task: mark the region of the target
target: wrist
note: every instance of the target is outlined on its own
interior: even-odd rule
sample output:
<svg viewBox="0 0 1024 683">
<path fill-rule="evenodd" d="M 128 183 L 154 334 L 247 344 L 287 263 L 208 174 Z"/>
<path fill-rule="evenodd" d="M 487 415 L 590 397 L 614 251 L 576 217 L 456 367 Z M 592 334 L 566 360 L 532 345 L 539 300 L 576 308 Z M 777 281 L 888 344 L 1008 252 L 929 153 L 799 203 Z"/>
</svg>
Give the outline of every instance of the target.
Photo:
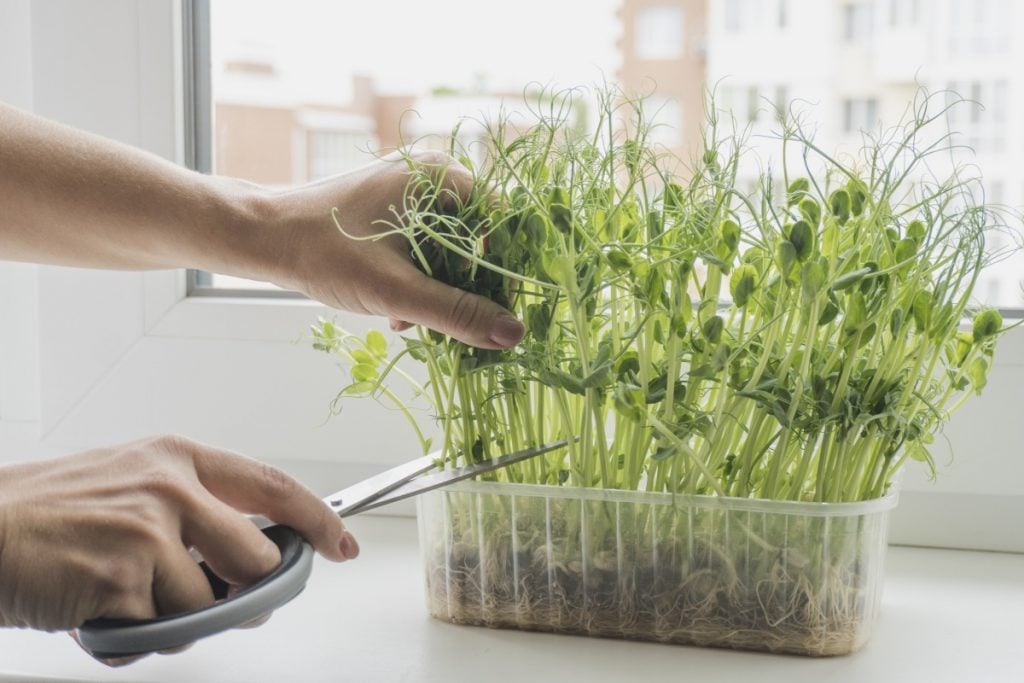
<svg viewBox="0 0 1024 683">
<path fill-rule="evenodd" d="M 203 227 L 206 239 L 195 240 L 194 244 L 204 245 L 193 259 L 197 268 L 228 275 L 266 281 L 279 282 L 281 267 L 280 261 L 286 248 L 281 244 L 284 235 L 277 194 L 261 186 L 232 178 L 206 176 L 210 213 L 207 224 Z"/>
</svg>

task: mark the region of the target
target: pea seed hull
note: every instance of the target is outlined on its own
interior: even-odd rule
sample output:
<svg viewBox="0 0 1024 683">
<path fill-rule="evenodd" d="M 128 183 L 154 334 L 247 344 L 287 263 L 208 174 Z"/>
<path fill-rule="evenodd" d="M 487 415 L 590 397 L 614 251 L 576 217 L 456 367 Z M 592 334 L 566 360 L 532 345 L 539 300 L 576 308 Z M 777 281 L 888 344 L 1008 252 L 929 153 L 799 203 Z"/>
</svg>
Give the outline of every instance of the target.
<svg viewBox="0 0 1024 683">
<path fill-rule="evenodd" d="M 896 496 L 855 504 L 829 505 L 601 491 L 495 483 L 472 483 L 421 497 L 420 531 L 426 569 L 427 605 L 433 617 L 459 624 L 821 656 L 849 654 L 860 648 L 868 638 L 879 607 L 889 510 Z"/>
</svg>

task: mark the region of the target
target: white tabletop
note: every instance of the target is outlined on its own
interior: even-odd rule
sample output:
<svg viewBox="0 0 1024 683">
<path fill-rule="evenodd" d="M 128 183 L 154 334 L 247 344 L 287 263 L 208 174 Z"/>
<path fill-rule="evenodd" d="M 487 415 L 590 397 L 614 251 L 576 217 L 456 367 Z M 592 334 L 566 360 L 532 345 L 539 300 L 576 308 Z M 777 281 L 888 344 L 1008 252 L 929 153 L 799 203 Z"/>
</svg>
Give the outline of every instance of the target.
<svg viewBox="0 0 1024 683">
<path fill-rule="evenodd" d="M 244 681 L 248 683 L 271 681 L 436 681 L 445 683 L 495 681 L 539 682 L 546 681 L 624 682 L 637 679 L 809 683 L 855 681 L 1024 682 L 1024 555 L 1001 554 L 895 547 L 889 549 L 882 613 L 869 644 L 858 654 L 842 658 L 819 659 L 455 626 L 429 618 L 424 603 L 422 574 L 413 519 L 367 515 L 347 521 L 363 545 L 360 559 L 337 566 L 318 561 L 308 590 L 259 629 L 221 634 L 175 656 L 152 656 L 125 669 L 111 670 L 87 658 L 66 635 L 0 630 L 0 681 L 66 680 L 97 681 Z"/>
</svg>

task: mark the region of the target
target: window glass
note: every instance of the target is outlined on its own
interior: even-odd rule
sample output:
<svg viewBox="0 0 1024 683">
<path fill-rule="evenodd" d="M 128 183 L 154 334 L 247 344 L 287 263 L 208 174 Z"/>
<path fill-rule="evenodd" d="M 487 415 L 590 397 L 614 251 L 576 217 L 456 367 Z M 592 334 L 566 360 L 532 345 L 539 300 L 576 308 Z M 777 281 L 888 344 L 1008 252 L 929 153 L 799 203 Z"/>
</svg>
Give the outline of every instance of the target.
<svg viewBox="0 0 1024 683">
<path fill-rule="evenodd" d="M 878 132 L 897 123 L 921 86 L 936 94 L 946 91 L 949 105 L 964 97 L 945 117 L 957 148 L 952 158 L 970 173 L 982 174 L 987 194 L 1015 212 L 1024 207 L 1024 175 L 1017 160 L 1024 152 L 1024 77 L 1012 38 L 1024 27 L 1024 3 L 1008 0 L 569 0 L 523 0 L 497 16 L 493 4 L 470 0 L 435 0 L 427 4 L 390 0 L 355 5 L 324 0 L 212 0 L 211 9 L 214 171 L 283 188 L 349 171 L 406 142 L 442 148 L 441 139 L 461 117 L 486 120 L 504 107 L 520 107 L 524 91 L 608 82 L 647 100 L 656 142 L 683 160 L 679 173 L 700 150 L 707 89 L 715 91 L 714 108 L 750 134 L 745 146 L 764 160 L 744 168 L 742 182 L 756 188 L 756 174 L 770 167 L 777 171 L 774 110 L 794 103 L 823 149 L 855 152 L 863 131 Z M 1024 257 L 1002 260 L 984 276 L 1001 284 L 978 287 L 979 298 L 1007 308 L 1023 307 Z M 1009 251 L 1022 240 L 1012 231 L 992 239 Z M 461 128 L 463 144 L 482 133 L 478 123 Z M 216 276 L 206 277 L 215 287 L 245 284 Z"/>
<path fill-rule="evenodd" d="M 669 5 L 654 5 L 639 8 L 636 15 L 634 36 L 635 52 L 638 58 L 655 60 L 679 58 L 684 48 L 684 20 L 682 7 Z"/>
</svg>

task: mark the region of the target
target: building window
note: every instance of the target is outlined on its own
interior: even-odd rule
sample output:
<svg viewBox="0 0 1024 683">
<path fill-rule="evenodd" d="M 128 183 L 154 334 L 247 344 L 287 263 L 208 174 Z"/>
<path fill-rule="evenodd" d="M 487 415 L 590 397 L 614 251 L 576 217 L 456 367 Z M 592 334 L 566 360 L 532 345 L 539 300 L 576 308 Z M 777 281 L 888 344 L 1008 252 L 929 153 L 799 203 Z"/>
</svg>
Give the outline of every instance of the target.
<svg viewBox="0 0 1024 683">
<path fill-rule="evenodd" d="M 762 26 L 761 17 L 763 0 L 723 0 L 723 19 L 725 30 L 729 32 L 738 32 Z"/>
<path fill-rule="evenodd" d="M 949 11 L 949 39 L 950 51 L 955 54 L 963 54 L 983 57 L 1004 55 L 1010 51 L 1012 44 L 1012 31 L 1015 26 L 1013 19 L 1014 9 L 1013 3 L 1008 0 L 950 0 Z"/>
<path fill-rule="evenodd" d="M 1004 80 L 993 81 L 949 82 L 947 86 L 947 104 L 951 105 L 947 112 L 947 118 L 951 132 L 957 135 L 956 142 L 967 146 L 978 152 L 996 154 L 1005 154 L 1007 141 L 1009 98 L 1009 83 Z M 958 102 L 961 97 L 969 98 L 967 102 Z"/>
<path fill-rule="evenodd" d="M 872 19 L 871 4 L 864 2 L 844 4 L 842 8 L 843 32 L 844 41 L 851 44 L 865 44 L 871 41 L 872 33 Z"/>
<path fill-rule="evenodd" d="M 889 25 L 894 28 L 905 27 L 911 27 L 917 25 L 919 18 L 919 0 L 889 0 Z"/>
<path fill-rule="evenodd" d="M 843 128 L 845 133 L 854 133 L 875 128 L 879 124 L 878 113 L 878 104 L 876 98 L 851 98 L 843 101 Z"/>
<path fill-rule="evenodd" d="M 634 44 L 635 54 L 639 59 L 652 60 L 678 59 L 683 56 L 684 38 L 684 15 L 681 7 L 668 5 L 655 5 L 640 8 L 635 16 Z"/>
<path fill-rule="evenodd" d="M 307 136 L 307 161 L 307 180 L 313 181 L 355 169 L 365 164 L 371 158 L 367 152 L 367 133 L 360 131 L 310 130 Z"/>
<path fill-rule="evenodd" d="M 734 119 L 738 127 L 759 123 L 774 114 L 774 109 L 785 108 L 788 102 L 788 89 L 782 85 L 771 86 L 773 85 L 724 85 L 716 92 L 716 101 L 718 105 L 718 109 Z"/>
<path fill-rule="evenodd" d="M 683 143 L 682 131 L 683 117 L 681 107 L 677 99 L 655 96 L 651 96 L 644 99 L 644 108 L 648 115 L 651 127 L 649 134 L 649 141 L 653 144 L 671 148 L 677 147 Z"/>
</svg>

